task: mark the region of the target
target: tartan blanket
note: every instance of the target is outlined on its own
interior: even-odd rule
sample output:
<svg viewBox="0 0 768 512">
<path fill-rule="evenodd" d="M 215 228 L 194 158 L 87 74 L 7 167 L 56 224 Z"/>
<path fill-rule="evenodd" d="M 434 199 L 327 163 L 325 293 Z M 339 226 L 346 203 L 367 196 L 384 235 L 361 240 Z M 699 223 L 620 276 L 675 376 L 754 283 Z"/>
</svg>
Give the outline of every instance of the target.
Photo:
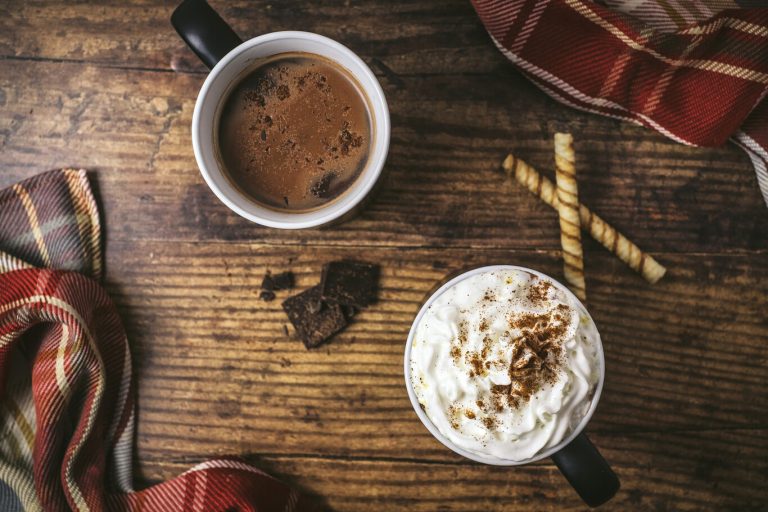
<svg viewBox="0 0 768 512">
<path fill-rule="evenodd" d="M 472 0 L 474 7 L 498 48 L 536 85 L 556 100 L 579 109 L 645 125 L 678 142 L 700 146 L 718 146 L 730 140 L 745 150 L 751 159 L 764 200 L 768 206 L 768 101 L 764 100 L 768 87 L 768 9 L 762 0 L 605 0 L 599 3 L 589 0 Z"/>
<path fill-rule="evenodd" d="M 135 411 L 135 384 L 131 372 L 131 359 L 124 329 L 112 302 L 97 281 L 103 274 L 99 214 L 84 171 L 68 169 L 44 173 L 0 191 L 0 508 L 3 512 L 28 511 L 286 511 L 310 509 L 304 498 L 274 478 L 236 459 L 214 460 L 199 464 L 176 478 L 134 493 L 131 474 Z"/>
</svg>

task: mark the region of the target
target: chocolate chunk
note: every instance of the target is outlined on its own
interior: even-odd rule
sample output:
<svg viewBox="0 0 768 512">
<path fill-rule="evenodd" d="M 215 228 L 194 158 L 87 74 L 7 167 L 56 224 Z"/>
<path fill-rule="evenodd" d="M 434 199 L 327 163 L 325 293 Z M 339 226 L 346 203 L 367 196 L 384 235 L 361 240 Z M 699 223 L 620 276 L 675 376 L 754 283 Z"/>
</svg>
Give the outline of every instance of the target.
<svg viewBox="0 0 768 512">
<path fill-rule="evenodd" d="M 281 101 L 286 99 L 291 96 L 290 95 L 290 91 L 288 86 L 284 84 L 278 86 L 276 92 L 277 96 Z"/>
<path fill-rule="evenodd" d="M 272 276 L 273 290 L 284 290 L 288 289 L 293 288 L 294 284 L 294 277 L 293 272 L 287 271 Z"/>
<path fill-rule="evenodd" d="M 329 262 L 324 266 L 321 283 L 323 300 L 329 302 L 357 308 L 363 308 L 376 301 L 378 287 L 379 269 L 378 265 L 348 260 Z"/>
<path fill-rule="evenodd" d="M 260 299 L 267 302 L 271 301 L 275 299 L 275 293 L 271 290 L 262 289 L 260 293 Z"/>
<path fill-rule="evenodd" d="M 261 288 L 263 290 L 275 291 L 293 288 L 294 284 L 294 276 L 292 272 L 288 271 L 273 275 L 268 270 L 262 281 Z"/>
<path fill-rule="evenodd" d="M 282 305 L 297 333 L 308 349 L 317 347 L 345 327 L 347 322 L 339 304 L 322 304 L 320 285 L 317 285 L 285 300 Z"/>
<path fill-rule="evenodd" d="M 274 290 L 274 281 L 270 271 L 267 271 L 267 272 L 262 281 L 261 285 L 261 289 L 263 290 L 270 291 Z"/>
</svg>

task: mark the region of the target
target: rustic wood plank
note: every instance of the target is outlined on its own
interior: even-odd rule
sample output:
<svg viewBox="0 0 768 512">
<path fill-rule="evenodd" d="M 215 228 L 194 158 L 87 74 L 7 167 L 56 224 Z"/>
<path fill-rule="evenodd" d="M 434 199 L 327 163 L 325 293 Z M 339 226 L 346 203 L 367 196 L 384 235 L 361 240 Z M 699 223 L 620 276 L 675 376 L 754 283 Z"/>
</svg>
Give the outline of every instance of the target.
<svg viewBox="0 0 768 512">
<path fill-rule="evenodd" d="M 399 457 L 453 461 L 457 458 L 437 443 L 419 423 L 406 396 L 402 372 L 404 343 L 411 323 L 423 299 L 446 275 L 463 267 L 502 262 L 523 264 L 559 277 L 562 268 L 557 252 L 296 248 L 227 243 L 113 242 L 108 248 L 108 286 L 127 324 L 140 380 L 140 434 L 145 453 L 155 457 L 200 453 L 307 453 L 344 456 Z M 766 428 L 768 424 L 767 324 L 768 272 L 765 254 L 739 254 L 723 256 L 664 254 L 670 275 L 652 287 L 595 244 L 587 244 L 585 257 L 590 309 L 602 334 L 607 358 L 606 389 L 590 430 L 605 433 L 686 429 Z M 349 328 L 321 350 L 308 351 L 293 336 L 279 302 L 289 294 L 281 292 L 273 303 L 258 300 L 259 285 L 266 270 L 294 270 L 299 290 L 318 283 L 323 262 L 351 256 L 381 263 L 383 272 L 381 302 L 361 314 Z"/>
<path fill-rule="evenodd" d="M 3 169 L 0 186 L 57 166 L 79 166 L 97 170 L 95 175 L 111 240 L 245 240 L 281 244 L 307 244 L 433 247 L 445 245 L 494 248 L 558 249 L 556 214 L 519 187 L 504 187 L 498 165 L 510 149 L 545 172 L 552 166 L 551 134 L 565 122 L 575 134 L 582 200 L 648 251 L 681 252 L 726 252 L 768 248 L 768 210 L 761 199 L 749 161 L 736 147 L 708 149 L 684 147 L 638 127 L 561 108 L 508 67 L 493 75 L 403 76 L 401 88 L 385 84 L 392 112 L 393 135 L 385 186 L 360 217 L 332 229 L 289 232 L 258 227 L 228 211 L 208 190 L 196 169 L 189 134 L 194 100 L 203 76 L 116 69 L 71 63 L 0 61 L 0 165 Z"/>
<path fill-rule="evenodd" d="M 318 504 L 336 511 L 381 511 L 398 510 L 421 511 L 564 511 L 587 510 L 551 462 L 512 468 L 491 467 L 467 462 L 427 463 L 416 460 L 363 460 L 352 458 L 328 458 L 304 455 L 293 457 L 254 454 L 245 458 L 313 496 Z M 592 436 L 622 480 L 622 488 L 613 500 L 599 509 L 608 511 L 647 510 L 735 511 L 762 510 L 768 495 L 764 482 L 768 464 L 768 430 L 739 430 L 618 435 L 601 434 Z M 185 470 L 193 463 L 203 460 L 197 454 L 182 460 L 142 456 L 142 475 L 146 483 L 167 479 Z"/>
<path fill-rule="evenodd" d="M 435 3 L 417 3 L 401 0 L 382 3 L 374 0 L 347 2 L 315 2 L 308 4 L 300 0 L 223 2 L 212 0 L 212 4 L 243 39 L 278 30 L 304 30 L 319 33 L 340 41 L 358 53 L 378 71 L 389 73 L 397 83 L 397 74 L 463 72 L 475 73 L 493 71 L 506 61 L 495 52 L 488 51 L 490 40 L 469 3 L 458 0 Z M 177 2 L 146 1 L 129 3 L 116 1 L 62 5 L 38 1 L 11 1 L 0 7 L 0 55 L 21 58 L 76 60 L 112 66 L 159 69 L 201 73 L 207 70 L 186 47 L 170 25 L 170 15 Z"/>
</svg>

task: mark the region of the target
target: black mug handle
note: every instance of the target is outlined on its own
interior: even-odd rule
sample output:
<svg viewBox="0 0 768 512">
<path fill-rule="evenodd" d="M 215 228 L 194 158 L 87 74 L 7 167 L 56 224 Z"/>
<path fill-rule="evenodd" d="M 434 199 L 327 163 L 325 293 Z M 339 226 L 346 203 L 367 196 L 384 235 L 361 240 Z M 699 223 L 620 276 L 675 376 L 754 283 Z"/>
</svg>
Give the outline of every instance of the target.
<svg viewBox="0 0 768 512">
<path fill-rule="evenodd" d="M 619 479 L 599 452 L 582 431 L 569 444 L 551 456 L 555 464 L 584 501 L 591 507 L 596 507 L 610 500 L 620 488 Z"/>
<path fill-rule="evenodd" d="M 232 29 L 205 0 L 184 0 L 174 11 L 171 17 L 171 24 L 186 43 L 206 65 L 211 70 L 227 53 L 243 42 Z"/>
</svg>

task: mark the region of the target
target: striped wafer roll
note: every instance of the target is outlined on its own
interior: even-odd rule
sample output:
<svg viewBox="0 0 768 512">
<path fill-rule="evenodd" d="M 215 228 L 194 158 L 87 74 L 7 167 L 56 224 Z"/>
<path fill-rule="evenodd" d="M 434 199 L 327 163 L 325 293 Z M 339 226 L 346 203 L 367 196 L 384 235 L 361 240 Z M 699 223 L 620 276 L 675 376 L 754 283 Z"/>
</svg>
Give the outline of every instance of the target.
<svg viewBox="0 0 768 512">
<path fill-rule="evenodd" d="M 630 267 L 639 273 L 651 284 L 656 283 L 666 273 L 666 269 L 651 256 L 643 252 L 632 242 L 597 215 L 592 212 L 584 205 L 579 204 L 579 215 L 582 228 L 588 231 L 591 236 Z M 557 210 L 559 206 L 559 202 L 554 184 L 535 169 L 513 155 L 509 153 L 502 165 L 508 176 L 515 179 L 547 204 Z"/>
<path fill-rule="evenodd" d="M 572 134 L 556 133 L 554 136 L 558 209 L 564 265 L 564 276 L 576 296 L 582 300 L 586 300 L 586 289 L 584 273 L 583 252 L 581 240 L 581 229 L 579 212 L 578 188 L 576 178 L 575 159 Z"/>
</svg>

